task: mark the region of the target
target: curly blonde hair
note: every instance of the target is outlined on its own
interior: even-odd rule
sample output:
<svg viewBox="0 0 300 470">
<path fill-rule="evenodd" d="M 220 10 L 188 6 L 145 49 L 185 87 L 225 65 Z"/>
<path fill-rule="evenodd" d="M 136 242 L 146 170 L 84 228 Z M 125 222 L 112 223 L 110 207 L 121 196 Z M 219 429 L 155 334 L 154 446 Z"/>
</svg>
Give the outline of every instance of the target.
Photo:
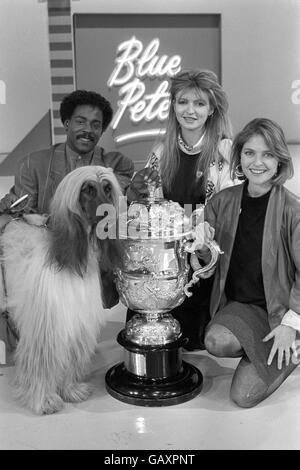
<svg viewBox="0 0 300 470">
<path fill-rule="evenodd" d="M 212 162 L 223 159 L 218 150 L 219 144 L 222 139 L 231 137 L 231 125 L 228 116 L 228 102 L 226 94 L 218 81 L 217 75 L 213 72 L 209 70 L 183 70 L 170 79 L 170 99 L 171 103 L 167 123 L 160 165 L 162 183 L 164 188 L 169 191 L 178 169 L 180 156 L 177 137 L 180 131 L 180 127 L 176 117 L 173 104 L 177 95 L 182 93 L 187 90 L 196 90 L 199 94 L 206 93 L 213 113 L 208 118 L 205 124 L 205 132 L 201 152 L 195 172 L 201 171 L 203 174 L 205 187 L 209 167 Z"/>
</svg>

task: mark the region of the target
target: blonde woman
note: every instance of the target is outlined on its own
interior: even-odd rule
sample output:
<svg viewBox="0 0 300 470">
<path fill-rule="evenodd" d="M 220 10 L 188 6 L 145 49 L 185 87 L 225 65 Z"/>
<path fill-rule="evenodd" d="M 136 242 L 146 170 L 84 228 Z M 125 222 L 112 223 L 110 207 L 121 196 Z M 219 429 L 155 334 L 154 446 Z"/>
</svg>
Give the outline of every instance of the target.
<svg viewBox="0 0 300 470">
<path fill-rule="evenodd" d="M 157 171 L 160 177 L 161 185 L 157 190 L 157 194 L 182 205 L 189 205 L 189 209 L 195 209 L 198 204 L 204 204 L 216 193 L 222 189 L 234 184 L 230 174 L 231 128 L 228 116 L 228 103 L 226 95 L 214 72 L 207 70 L 183 70 L 170 79 L 170 106 L 165 135 L 162 141 L 155 144 L 151 152 L 146 166 L 149 168 L 147 175 L 150 180 L 155 178 Z M 185 300 L 183 304 L 172 311 L 173 316 L 180 322 L 184 336 L 188 337 L 187 349 L 193 349 L 200 346 L 197 336 L 198 329 L 204 330 L 204 326 L 208 320 L 208 293 L 210 281 L 201 281 L 201 287 L 195 286 L 192 298 Z M 129 312 L 128 320 L 132 313 Z"/>
</svg>

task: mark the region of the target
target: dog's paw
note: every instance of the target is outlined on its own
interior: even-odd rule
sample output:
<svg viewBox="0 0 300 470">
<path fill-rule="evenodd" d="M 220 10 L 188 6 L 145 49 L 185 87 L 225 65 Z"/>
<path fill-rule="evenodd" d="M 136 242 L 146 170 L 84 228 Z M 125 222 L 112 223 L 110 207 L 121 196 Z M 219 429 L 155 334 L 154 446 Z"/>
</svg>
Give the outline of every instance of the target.
<svg viewBox="0 0 300 470">
<path fill-rule="evenodd" d="M 39 407 L 35 407 L 35 411 L 39 414 L 51 414 L 55 413 L 59 411 L 64 407 L 64 403 L 61 397 L 57 394 L 50 394 L 45 397 L 45 398 Z"/>
<path fill-rule="evenodd" d="M 64 388 L 61 392 L 61 396 L 64 401 L 69 402 L 79 402 L 87 400 L 88 398 L 92 393 L 94 388 L 91 384 L 83 382 L 79 383 L 73 383 L 66 386 Z"/>
</svg>

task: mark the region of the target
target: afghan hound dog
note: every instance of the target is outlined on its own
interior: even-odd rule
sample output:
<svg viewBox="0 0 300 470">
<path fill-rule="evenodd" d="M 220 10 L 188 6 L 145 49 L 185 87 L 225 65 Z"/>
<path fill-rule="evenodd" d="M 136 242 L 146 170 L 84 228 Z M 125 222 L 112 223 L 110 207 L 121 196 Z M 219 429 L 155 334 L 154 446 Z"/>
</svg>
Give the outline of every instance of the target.
<svg viewBox="0 0 300 470">
<path fill-rule="evenodd" d="M 99 332 L 105 321 L 100 272 L 101 265 L 110 265 L 112 253 L 118 249 L 104 244 L 109 240 L 100 240 L 96 233 L 98 221 L 97 208 L 104 203 L 113 205 L 117 214 L 119 198 L 122 194 L 118 182 L 111 169 L 98 166 L 85 166 L 77 169 L 68 174 L 59 184 L 51 202 L 50 215 L 46 217 L 37 214 L 29 215 L 13 219 L 7 224 L 1 236 L 2 262 L 2 276 L 0 284 L 0 299 L 2 312 L 7 312 L 18 333 L 19 338 L 15 352 L 15 367 L 14 388 L 16 397 L 24 405 L 39 414 L 49 414 L 61 410 L 65 402 L 78 402 L 87 399 L 92 391 L 91 384 L 83 382 L 84 373 L 99 340 Z"/>
</svg>

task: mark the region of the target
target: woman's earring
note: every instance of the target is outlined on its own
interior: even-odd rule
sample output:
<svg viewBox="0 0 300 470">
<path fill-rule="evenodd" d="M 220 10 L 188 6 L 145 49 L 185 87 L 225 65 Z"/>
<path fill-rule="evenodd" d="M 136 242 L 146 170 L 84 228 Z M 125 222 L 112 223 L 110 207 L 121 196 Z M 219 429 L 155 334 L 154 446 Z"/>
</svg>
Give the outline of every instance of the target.
<svg viewBox="0 0 300 470">
<path fill-rule="evenodd" d="M 241 163 L 238 163 L 238 164 L 235 168 L 234 174 L 235 172 L 235 177 L 238 179 L 245 179 L 245 176 L 242 169 Z"/>
<path fill-rule="evenodd" d="M 277 168 L 275 174 L 274 173 L 273 178 L 276 178 L 278 175 L 280 171 L 281 165 L 280 161 L 277 166 Z"/>
</svg>

